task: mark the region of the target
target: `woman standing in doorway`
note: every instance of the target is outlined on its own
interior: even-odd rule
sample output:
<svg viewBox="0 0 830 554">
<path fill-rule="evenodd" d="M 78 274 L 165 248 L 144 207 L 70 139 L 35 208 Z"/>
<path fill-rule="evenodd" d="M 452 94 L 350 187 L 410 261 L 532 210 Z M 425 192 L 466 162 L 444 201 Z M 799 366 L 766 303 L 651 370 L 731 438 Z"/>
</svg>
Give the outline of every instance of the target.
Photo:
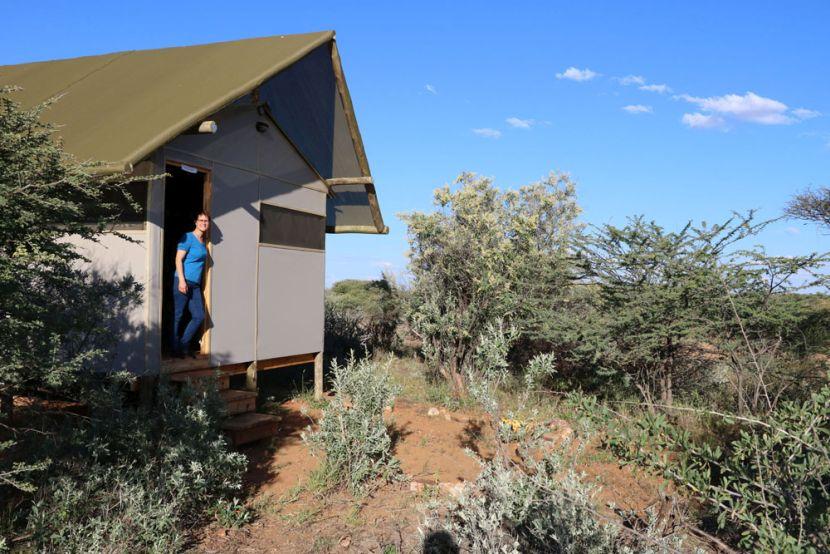
<svg viewBox="0 0 830 554">
<path fill-rule="evenodd" d="M 176 268 L 173 281 L 173 293 L 174 307 L 172 349 L 174 357 L 183 357 L 190 349 L 190 342 L 204 321 L 204 306 L 201 286 L 207 254 L 206 242 L 210 219 L 207 213 L 201 211 L 196 217 L 194 230 L 183 235 L 177 246 L 175 262 Z M 180 327 L 186 307 L 190 315 L 190 320 L 181 335 Z"/>
</svg>

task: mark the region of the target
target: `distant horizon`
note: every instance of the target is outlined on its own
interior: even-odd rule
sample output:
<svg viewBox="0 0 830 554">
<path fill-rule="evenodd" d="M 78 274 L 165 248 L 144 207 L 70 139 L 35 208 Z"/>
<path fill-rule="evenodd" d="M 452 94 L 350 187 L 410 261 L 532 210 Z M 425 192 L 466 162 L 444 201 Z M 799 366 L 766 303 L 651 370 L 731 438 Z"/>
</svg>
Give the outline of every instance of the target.
<svg viewBox="0 0 830 554">
<path fill-rule="evenodd" d="M 13 3 L 5 8 L 4 34 L 0 38 L 0 65 L 116 52 L 334 29 L 389 235 L 328 235 L 326 285 L 348 278 L 374 279 L 384 270 L 400 274 L 406 269 L 406 230 L 396 213 L 432 210 L 432 192 L 466 170 L 493 177 L 500 188 L 515 187 L 538 180 L 552 170 L 568 171 L 576 181 L 583 223 L 623 225 L 627 217 L 641 214 L 672 230 L 690 221 L 722 221 L 732 213 L 757 209 L 760 220 L 781 216 L 786 202 L 797 192 L 830 184 L 830 73 L 828 69 L 830 4 L 823 2 L 728 4 L 705 1 L 683 6 L 639 2 L 574 5 L 560 2 L 526 2 L 515 5 L 428 3 L 412 5 L 317 3 L 313 6 L 254 2 L 244 10 L 228 11 L 219 2 L 144 3 L 138 7 L 100 2 Z M 817 226 L 783 218 L 768 227 L 756 240 L 772 255 L 792 255 L 830 251 L 830 242 Z"/>
</svg>

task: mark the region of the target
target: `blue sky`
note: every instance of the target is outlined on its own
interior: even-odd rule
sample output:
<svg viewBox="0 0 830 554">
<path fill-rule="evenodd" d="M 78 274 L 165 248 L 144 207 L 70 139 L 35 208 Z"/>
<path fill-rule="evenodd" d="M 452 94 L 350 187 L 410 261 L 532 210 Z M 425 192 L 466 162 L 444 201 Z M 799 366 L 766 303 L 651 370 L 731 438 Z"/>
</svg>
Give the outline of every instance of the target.
<svg viewBox="0 0 830 554">
<path fill-rule="evenodd" d="M 575 177 L 585 223 L 623 223 L 628 215 L 643 214 L 670 228 L 692 220 L 719 221 L 735 210 L 758 209 L 761 217 L 777 217 L 790 196 L 808 187 L 830 185 L 830 2 L 516 2 L 256 2 L 34 2 L 9 1 L 4 4 L 0 52 L 0 65 L 133 49 L 182 45 L 334 28 L 389 232 L 389 236 L 328 236 L 327 280 L 376 277 L 385 266 L 400 273 L 406 266 L 405 230 L 396 213 L 431 209 L 432 191 L 466 170 L 493 177 L 500 187 L 514 187 L 537 180 L 555 168 Z M 828 250 L 828 238 L 813 226 L 783 220 L 769 227 L 758 240 L 772 253 L 786 255 Z"/>
</svg>

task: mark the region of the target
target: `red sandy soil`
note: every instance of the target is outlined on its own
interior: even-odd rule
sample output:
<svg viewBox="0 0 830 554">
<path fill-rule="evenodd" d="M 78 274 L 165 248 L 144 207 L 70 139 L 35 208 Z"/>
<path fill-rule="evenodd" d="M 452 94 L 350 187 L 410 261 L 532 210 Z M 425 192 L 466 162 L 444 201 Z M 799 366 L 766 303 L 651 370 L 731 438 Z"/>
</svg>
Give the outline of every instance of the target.
<svg viewBox="0 0 830 554">
<path fill-rule="evenodd" d="M 357 499 L 344 491 L 322 496 L 307 491 L 297 492 L 318 463 L 302 440 L 301 433 L 320 414 L 310 409 L 305 416 L 300 402 L 290 400 L 280 405 L 281 422 L 278 434 L 270 443 L 261 443 L 243 450 L 251 460 L 245 483 L 249 496 L 248 504 L 257 508 L 259 519 L 239 529 L 224 529 L 214 524 L 203 530 L 193 552 L 218 553 L 299 552 L 418 552 L 420 543 L 419 527 L 425 505 L 440 496 L 439 487 L 427 486 L 424 492 L 413 492 L 408 481 L 385 484 L 365 497 Z M 441 410 L 438 416 L 427 416 L 428 405 L 400 402 L 395 407 L 393 415 L 396 438 L 395 454 L 405 475 L 412 481 L 428 484 L 453 483 L 476 479 L 480 464 L 463 451 L 467 448 L 486 458 L 490 455 L 489 426 L 477 415 Z M 610 501 L 623 509 L 642 510 L 659 499 L 659 480 L 633 474 L 611 462 L 592 461 L 589 455 L 579 469 L 586 473 L 586 480 L 602 486 L 596 500 L 603 512 L 611 513 L 605 507 Z"/>
</svg>

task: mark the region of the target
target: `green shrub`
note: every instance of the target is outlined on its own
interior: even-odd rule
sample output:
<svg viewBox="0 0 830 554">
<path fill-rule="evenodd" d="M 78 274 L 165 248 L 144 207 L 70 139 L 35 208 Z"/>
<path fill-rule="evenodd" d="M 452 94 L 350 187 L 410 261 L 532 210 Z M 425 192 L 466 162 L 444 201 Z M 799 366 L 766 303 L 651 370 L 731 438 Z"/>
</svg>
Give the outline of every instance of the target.
<svg viewBox="0 0 830 554">
<path fill-rule="evenodd" d="M 180 548 L 190 527 L 209 515 L 208 510 L 218 502 L 239 493 L 247 459 L 241 454 L 230 451 L 218 426 L 221 405 L 215 393 L 196 394 L 185 392 L 181 398 L 162 385 L 155 407 L 134 408 L 121 405 L 118 394 L 102 395 L 89 420 L 62 428 L 42 449 L 49 451 L 54 461 L 36 494 L 28 519 L 32 545 L 42 551 L 81 552 L 168 552 Z"/>
<path fill-rule="evenodd" d="M 403 293 L 390 276 L 383 274 L 380 279 L 368 281 L 350 279 L 336 282 L 326 293 L 326 304 L 338 312 L 356 321 L 361 331 L 366 348 L 371 351 L 380 350 L 389 352 L 395 350 L 400 346 L 397 336 L 398 325 L 402 317 Z"/>
<path fill-rule="evenodd" d="M 153 469 L 126 465 L 122 467 L 89 466 L 90 471 L 96 472 L 82 479 L 65 476 L 51 479 L 42 492 L 43 498 L 33 506 L 29 519 L 29 528 L 33 535 L 32 541 L 40 551 L 55 552 L 159 552 L 167 552 L 181 548 L 185 539 L 182 527 L 180 499 L 173 495 L 160 493 L 152 484 L 158 477 L 149 474 Z"/>
<path fill-rule="evenodd" d="M 37 392 L 83 399 L 89 387 L 89 370 L 104 366 L 115 339 L 113 329 L 135 303 L 140 302 L 141 287 L 132 276 L 118 277 L 95 274 L 80 267 L 87 261 L 75 246 L 78 239 L 96 242 L 108 225 L 117 220 L 121 208 L 135 209 L 137 205 L 127 192 L 127 185 L 140 177 L 95 175 L 96 162 L 78 162 L 62 150 L 61 142 L 55 139 L 57 126 L 41 122 L 41 116 L 57 99 L 51 99 L 26 110 L 13 100 L 16 88 L 0 86 L 0 293 L 0 430 L 0 486 L 14 495 L 31 492 L 48 464 L 48 457 L 20 462 L 18 454 L 26 431 L 15 429 L 7 417 L 13 410 L 13 396 Z"/>
<path fill-rule="evenodd" d="M 341 309 L 327 300 L 325 304 L 324 335 L 326 364 L 330 366 L 333 362 L 345 360 L 352 355 L 362 356 L 368 353 L 368 337 L 361 324 L 360 316 L 356 313 Z"/>
<path fill-rule="evenodd" d="M 332 364 L 332 390 L 334 397 L 324 409 L 317 432 L 309 427 L 302 436 L 311 446 L 313 452 L 322 453 L 324 457 L 319 471 L 322 478 L 329 486 L 344 485 L 354 492 L 360 492 L 368 482 L 380 478 L 389 479 L 398 472 L 398 462 L 392 455 L 392 440 L 388 426 L 384 419 L 384 408 L 392 405 L 399 391 L 390 378 L 387 365 L 382 365 L 370 360 L 351 357 L 345 365 Z"/>
<path fill-rule="evenodd" d="M 103 362 L 113 341 L 111 320 L 121 316 L 130 305 L 140 301 L 140 285 L 130 276 L 121 279 L 91 274 L 79 267 L 86 260 L 67 237 L 95 241 L 119 215 L 119 203 L 136 204 L 127 193 L 127 184 L 139 177 L 93 175 L 96 163 L 79 163 L 63 152 L 60 142 L 54 140 L 56 127 L 41 121 L 41 115 L 55 99 L 25 110 L 13 100 L 15 88 L 0 87 L 0 205 L 3 215 L 0 219 L 0 386 L 0 399 L 9 411 L 11 396 L 39 390 L 61 393 L 77 392 L 79 379 L 89 369 Z"/>
<path fill-rule="evenodd" d="M 830 442 L 830 385 L 826 385 L 803 403 L 784 402 L 764 420 L 733 420 L 739 427 L 739 436 L 725 447 L 713 446 L 692 439 L 689 433 L 672 425 L 666 416 L 646 414 L 632 425 L 628 425 L 609 434 L 609 444 L 624 459 L 659 470 L 713 508 L 720 528 L 737 525 L 741 532 L 739 546 L 758 551 L 816 552 L 830 550 L 830 454 L 827 446 Z"/>
<path fill-rule="evenodd" d="M 695 437 L 667 414 L 644 411 L 624 419 L 589 396 L 570 394 L 569 404 L 596 428 L 604 430 L 604 441 L 623 462 L 656 470 L 680 486 L 708 509 L 725 539 L 745 549 L 761 552 L 822 552 L 830 550 L 830 456 L 827 446 L 830 441 L 830 385 L 826 385 L 804 402 L 782 401 L 775 410 L 761 420 L 677 406 L 671 413 L 692 412 L 704 417 L 713 418 L 729 431 L 730 439 L 711 436 Z"/>
</svg>

